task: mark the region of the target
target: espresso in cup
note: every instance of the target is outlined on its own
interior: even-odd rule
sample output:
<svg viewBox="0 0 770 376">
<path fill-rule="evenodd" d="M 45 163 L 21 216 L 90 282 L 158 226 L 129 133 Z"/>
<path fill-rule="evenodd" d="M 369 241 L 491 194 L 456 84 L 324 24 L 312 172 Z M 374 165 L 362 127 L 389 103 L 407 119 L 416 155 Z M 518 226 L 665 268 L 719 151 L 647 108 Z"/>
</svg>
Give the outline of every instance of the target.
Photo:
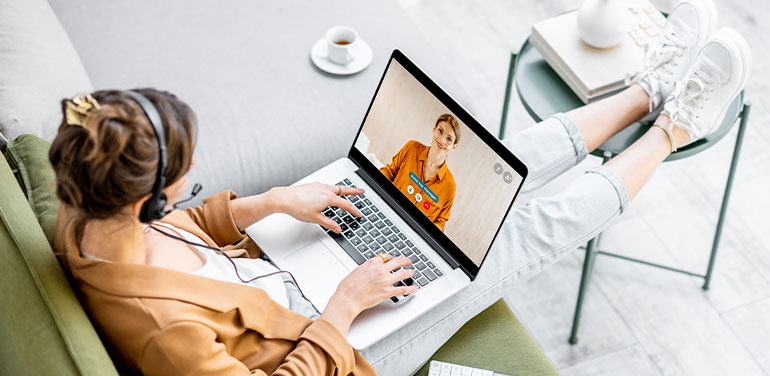
<svg viewBox="0 0 770 376">
<path fill-rule="evenodd" d="M 355 47 L 358 36 L 357 32 L 353 28 L 346 26 L 335 26 L 328 30 L 326 34 L 328 48 L 328 59 L 337 64 L 347 64 L 351 62 L 353 58 L 352 51 Z"/>
</svg>

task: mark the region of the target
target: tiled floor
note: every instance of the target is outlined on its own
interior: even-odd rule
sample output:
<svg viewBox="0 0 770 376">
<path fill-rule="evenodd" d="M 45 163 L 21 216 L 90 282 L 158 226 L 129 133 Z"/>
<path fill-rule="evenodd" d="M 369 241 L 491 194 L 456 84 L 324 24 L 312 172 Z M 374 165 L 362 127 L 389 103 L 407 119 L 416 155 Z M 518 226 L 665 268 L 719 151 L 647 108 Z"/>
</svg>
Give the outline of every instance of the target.
<svg viewBox="0 0 770 376">
<path fill-rule="evenodd" d="M 572 346 L 567 343 L 583 259 L 580 250 L 506 296 L 508 302 L 563 375 L 770 375 L 770 187 L 770 88 L 767 82 L 770 63 L 770 2 L 765 0 L 717 1 L 721 25 L 729 26 L 744 34 L 753 49 L 753 71 L 745 92 L 753 107 L 710 292 L 701 290 L 702 280 L 605 257 L 599 257 L 584 309 L 579 344 Z M 691 158 L 663 165 L 628 210 L 605 234 L 602 248 L 700 272 L 704 272 L 737 129 L 711 149 Z M 498 127 L 509 54 L 524 42 L 533 22 L 578 6 L 582 1 L 468 0 L 399 0 L 405 10 L 451 67 L 466 91 L 455 95 L 494 133 Z M 511 104 L 508 135 L 534 124 L 515 97 Z M 600 163 L 593 157 L 563 177 L 542 189 L 541 195 L 557 191 L 588 166 Z M 663 10 L 669 10 L 675 1 L 652 1 Z"/>
</svg>

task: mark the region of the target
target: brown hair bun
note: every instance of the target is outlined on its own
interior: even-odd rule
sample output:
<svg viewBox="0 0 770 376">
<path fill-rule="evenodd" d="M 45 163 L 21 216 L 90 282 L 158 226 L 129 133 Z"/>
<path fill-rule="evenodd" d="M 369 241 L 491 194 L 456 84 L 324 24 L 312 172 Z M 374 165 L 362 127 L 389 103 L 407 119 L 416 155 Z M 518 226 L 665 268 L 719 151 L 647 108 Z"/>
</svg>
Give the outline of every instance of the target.
<svg viewBox="0 0 770 376">
<path fill-rule="evenodd" d="M 152 126 L 141 108 L 132 98 L 122 91 L 105 90 L 92 93 L 99 106 L 88 111 L 82 126 L 68 124 L 65 116 L 49 151 L 49 159 L 55 171 L 57 195 L 60 201 L 77 209 L 87 218 L 105 218 L 115 215 L 127 205 L 134 203 L 151 192 L 155 180 L 158 164 L 158 145 Z M 194 113 L 186 104 L 170 93 L 153 89 L 135 89 L 150 100 L 157 109 L 163 121 L 168 157 L 166 186 L 173 184 L 187 172 L 191 165 L 197 130 L 197 123 Z M 64 114 L 69 99 L 61 101 Z"/>
</svg>

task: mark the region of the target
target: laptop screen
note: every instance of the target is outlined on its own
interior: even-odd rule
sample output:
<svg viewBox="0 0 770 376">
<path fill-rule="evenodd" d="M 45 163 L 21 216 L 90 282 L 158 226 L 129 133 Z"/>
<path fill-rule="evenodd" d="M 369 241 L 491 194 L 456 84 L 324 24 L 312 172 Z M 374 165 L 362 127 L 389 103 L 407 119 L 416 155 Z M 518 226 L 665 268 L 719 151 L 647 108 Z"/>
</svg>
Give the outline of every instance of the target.
<svg viewBox="0 0 770 376">
<path fill-rule="evenodd" d="M 483 140 L 402 65 L 396 59 L 392 59 L 372 103 L 354 147 L 430 221 L 441 231 L 478 267 L 484 258 L 524 178 Z"/>
</svg>

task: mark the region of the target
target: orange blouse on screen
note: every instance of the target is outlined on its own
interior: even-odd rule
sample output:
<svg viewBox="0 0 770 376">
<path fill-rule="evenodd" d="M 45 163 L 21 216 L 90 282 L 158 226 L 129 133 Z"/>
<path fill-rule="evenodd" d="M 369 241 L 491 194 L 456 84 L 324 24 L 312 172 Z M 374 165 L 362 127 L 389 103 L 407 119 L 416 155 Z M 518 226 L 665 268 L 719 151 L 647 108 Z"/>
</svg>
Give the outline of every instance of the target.
<svg viewBox="0 0 770 376">
<path fill-rule="evenodd" d="M 391 162 L 379 170 L 443 232 L 445 224 L 449 219 L 456 188 L 455 181 L 445 162 L 434 177 L 426 181 L 423 177 L 424 166 L 428 155 L 429 147 L 424 145 L 417 141 L 412 140 L 406 143 L 397 154 L 393 156 Z M 438 202 L 431 199 L 430 195 L 422 190 L 409 176 L 409 172 L 413 172 L 438 198 Z M 413 193 L 410 193 L 410 186 Z"/>
</svg>

